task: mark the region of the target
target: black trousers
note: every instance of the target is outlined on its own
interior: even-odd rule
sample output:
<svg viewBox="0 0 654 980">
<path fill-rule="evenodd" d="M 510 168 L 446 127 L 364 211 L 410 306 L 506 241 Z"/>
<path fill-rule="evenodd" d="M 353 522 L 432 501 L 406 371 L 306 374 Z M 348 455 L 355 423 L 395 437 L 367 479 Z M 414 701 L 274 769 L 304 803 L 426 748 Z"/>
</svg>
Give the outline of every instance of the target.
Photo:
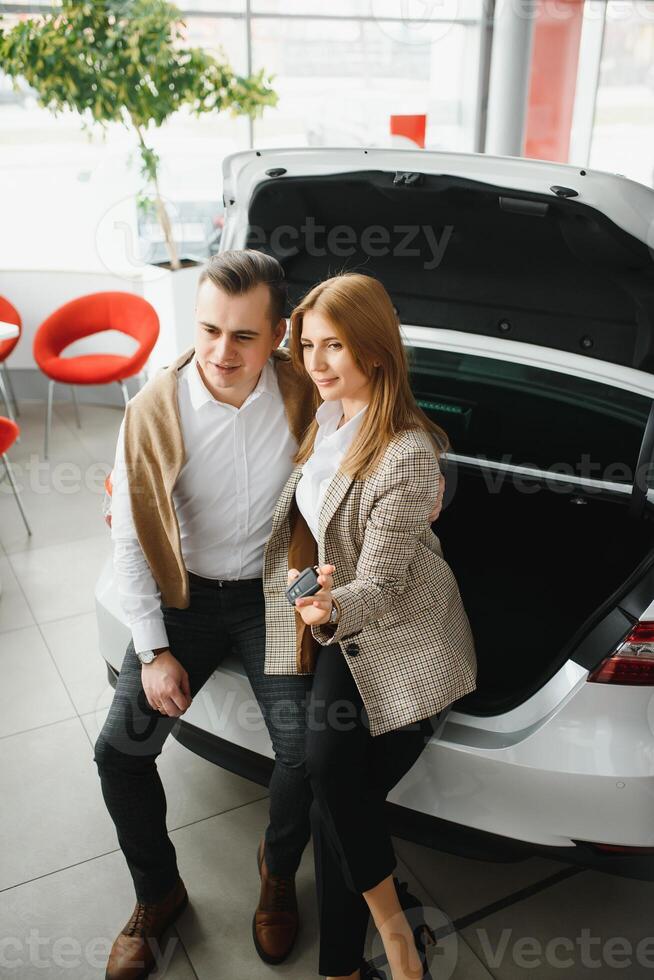
<svg viewBox="0 0 654 980">
<path fill-rule="evenodd" d="M 265 834 L 265 858 L 272 873 L 289 877 L 295 873 L 310 835 L 311 791 L 305 768 L 307 699 L 311 676 L 264 675 L 265 631 L 265 606 L 261 580 L 244 581 L 220 587 L 191 580 L 190 606 L 185 610 L 163 608 L 171 652 L 188 672 L 192 698 L 196 695 L 227 653 L 233 650 L 241 659 L 266 723 L 275 753 L 275 764 L 269 788 L 270 822 Z M 105 802 L 116 827 L 119 843 L 129 866 L 138 900 L 155 903 L 173 887 L 178 875 L 176 855 L 166 827 L 166 795 L 155 764 L 166 739 L 181 719 L 164 716 L 149 706 L 141 682 L 141 665 L 130 642 L 109 713 L 94 748 Z"/>
<path fill-rule="evenodd" d="M 369 910 L 362 893 L 377 885 L 394 871 L 396 860 L 384 810 L 386 796 L 412 766 L 433 734 L 432 723 L 426 720 L 373 738 L 360 694 L 340 648 L 334 645 L 322 648 L 319 655 L 309 704 L 307 742 L 307 767 L 314 795 L 311 813 L 320 922 L 319 972 L 324 975 L 347 975 L 358 968 L 364 952 Z"/>
</svg>

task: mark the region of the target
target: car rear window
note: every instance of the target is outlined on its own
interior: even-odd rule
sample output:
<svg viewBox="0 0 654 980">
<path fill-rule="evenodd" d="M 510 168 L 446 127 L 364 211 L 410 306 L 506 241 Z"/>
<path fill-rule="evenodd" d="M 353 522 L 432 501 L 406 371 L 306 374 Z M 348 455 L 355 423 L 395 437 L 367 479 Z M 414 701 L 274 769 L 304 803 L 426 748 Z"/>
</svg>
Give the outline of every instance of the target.
<svg viewBox="0 0 654 980">
<path fill-rule="evenodd" d="M 503 360 L 413 346 L 408 346 L 413 391 L 421 408 L 448 433 L 454 453 L 606 481 L 631 484 L 651 404 L 651 398 L 619 388 L 577 377 Z"/>
</svg>

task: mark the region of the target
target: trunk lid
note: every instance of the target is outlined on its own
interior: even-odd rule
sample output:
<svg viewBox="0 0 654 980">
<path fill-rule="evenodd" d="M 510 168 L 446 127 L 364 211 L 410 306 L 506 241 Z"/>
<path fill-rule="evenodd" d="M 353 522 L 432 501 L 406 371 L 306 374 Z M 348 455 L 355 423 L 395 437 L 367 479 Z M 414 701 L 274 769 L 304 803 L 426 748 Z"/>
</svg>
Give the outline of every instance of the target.
<svg viewBox="0 0 654 980">
<path fill-rule="evenodd" d="M 594 480 L 636 494 L 641 512 L 647 498 L 647 481 L 637 478 L 637 467 L 648 465 L 651 448 L 645 438 L 654 395 L 654 262 L 647 242 L 654 226 L 654 191 L 620 176 L 525 159 L 415 151 L 325 148 L 251 151 L 232 155 L 224 161 L 225 228 L 222 248 L 253 247 L 275 255 L 285 268 L 292 305 L 315 283 L 344 269 L 376 275 L 386 286 L 398 310 L 411 351 L 413 389 L 423 409 L 450 433 L 455 453 L 546 471 L 553 467 L 595 469 Z"/>
<path fill-rule="evenodd" d="M 537 345 L 654 374 L 654 263 L 649 245 L 654 245 L 654 191 L 624 177 L 533 160 L 404 150 L 323 148 L 251 151 L 232 155 L 224 160 L 225 248 L 249 246 L 275 254 L 285 267 L 293 303 L 314 283 L 340 270 L 354 269 L 378 276 L 392 296 L 403 323 Z"/>
</svg>

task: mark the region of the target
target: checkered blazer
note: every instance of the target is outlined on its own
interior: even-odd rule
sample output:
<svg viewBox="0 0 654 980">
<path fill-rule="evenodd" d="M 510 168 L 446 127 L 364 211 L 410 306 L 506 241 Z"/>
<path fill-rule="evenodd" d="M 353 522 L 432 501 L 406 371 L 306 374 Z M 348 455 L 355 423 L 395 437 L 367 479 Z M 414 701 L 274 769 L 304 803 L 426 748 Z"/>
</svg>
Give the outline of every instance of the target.
<svg viewBox="0 0 654 980">
<path fill-rule="evenodd" d="M 438 487 L 439 469 L 430 436 L 421 429 L 401 433 L 391 441 L 376 471 L 369 478 L 354 481 L 339 470 L 326 491 L 319 522 L 318 562 L 335 564 L 333 593 L 342 607 L 338 627 L 313 627 L 312 633 L 322 646 L 335 643 L 341 646 L 369 716 L 371 734 L 375 736 L 433 715 L 476 688 L 476 660 L 472 635 L 454 575 L 443 557 L 438 539 L 431 530 L 428 521 Z M 296 467 L 284 488 L 275 511 L 271 533 L 264 552 L 264 586 L 266 602 L 266 646 L 265 673 L 269 674 L 297 674 L 295 612 L 286 599 L 290 516 L 302 467 Z"/>
</svg>

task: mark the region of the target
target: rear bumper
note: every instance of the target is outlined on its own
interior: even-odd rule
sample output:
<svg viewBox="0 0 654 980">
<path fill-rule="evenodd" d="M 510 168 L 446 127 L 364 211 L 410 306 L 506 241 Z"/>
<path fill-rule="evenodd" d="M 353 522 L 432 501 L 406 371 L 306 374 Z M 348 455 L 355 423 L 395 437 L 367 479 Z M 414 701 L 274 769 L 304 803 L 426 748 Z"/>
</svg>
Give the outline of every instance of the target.
<svg viewBox="0 0 654 980">
<path fill-rule="evenodd" d="M 592 869 L 624 877 L 647 881 L 654 881 L 654 854 L 613 855 L 600 853 L 589 844 L 580 842 L 572 846 L 561 847 L 533 844 L 508 838 L 447 821 L 403 807 L 387 803 L 393 834 L 399 838 L 470 859 L 500 863 L 511 863 L 539 856 L 585 869 Z"/>
<path fill-rule="evenodd" d="M 608 854 L 599 852 L 589 843 L 575 842 L 570 846 L 556 846 L 533 843 L 489 832 L 424 813 L 406 806 L 388 803 L 387 807 L 392 833 L 401 839 L 471 859 L 501 863 L 513 863 L 538 855 L 570 865 L 639 880 L 654 881 L 654 854 Z M 233 773 L 263 786 L 268 786 L 273 766 L 272 759 L 220 737 L 181 719 L 174 731 L 174 736 L 178 742 L 199 756 Z M 115 687 L 119 673 L 107 662 L 107 674 L 110 684 Z"/>
</svg>

